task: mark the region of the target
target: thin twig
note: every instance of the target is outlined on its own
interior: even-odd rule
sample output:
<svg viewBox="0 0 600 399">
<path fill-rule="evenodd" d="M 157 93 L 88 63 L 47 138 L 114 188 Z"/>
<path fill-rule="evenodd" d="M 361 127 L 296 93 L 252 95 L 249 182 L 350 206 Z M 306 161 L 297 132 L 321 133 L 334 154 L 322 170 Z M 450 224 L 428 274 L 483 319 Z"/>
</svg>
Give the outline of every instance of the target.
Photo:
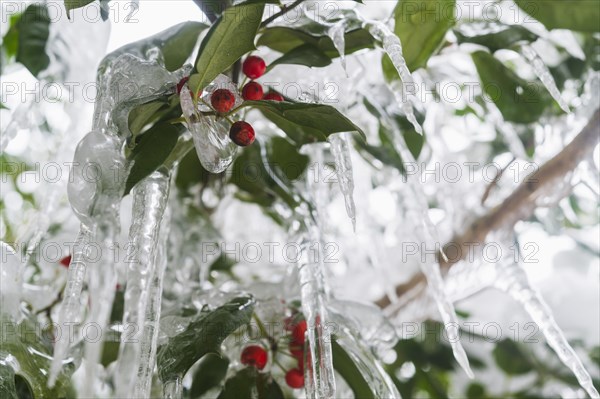
<svg viewBox="0 0 600 399">
<path fill-rule="evenodd" d="M 274 14 L 266 19 L 261 23 L 260 28 L 264 28 L 265 27 L 270 23 L 277 19 L 298 6 L 306 0 L 296 0 L 296 1 L 288 6 L 283 6 L 280 11 Z"/>
<path fill-rule="evenodd" d="M 500 170 L 495 177 L 492 182 L 490 182 L 485 191 L 482 197 L 481 201 L 481 205 L 483 206 L 488 198 L 491 192 L 497 185 L 497 184 L 503 175 L 506 170 L 516 159 L 516 157 L 512 157 L 512 158 L 509 163 Z"/>
<path fill-rule="evenodd" d="M 459 254 L 448 261 L 440 260 L 440 266 L 444 272 L 467 256 L 475 244 L 483 244 L 489 233 L 504 228 L 512 228 L 518 221 L 528 219 L 538 206 L 538 200 L 546 195 L 561 184 L 568 175 L 573 172 L 580 163 L 589 157 L 600 141 L 600 110 L 596 110 L 588 123 L 576 137 L 561 151 L 542 166 L 534 173 L 526 178 L 501 204 L 473 222 L 463 233 L 455 236 L 444 248 L 452 247 Z M 427 278 L 421 273 L 417 273 L 408 282 L 396 287 L 396 292 L 399 297 L 415 290 L 423 290 Z M 391 303 L 389 298 L 384 297 L 375 302 L 378 306 L 385 308 Z"/>
</svg>

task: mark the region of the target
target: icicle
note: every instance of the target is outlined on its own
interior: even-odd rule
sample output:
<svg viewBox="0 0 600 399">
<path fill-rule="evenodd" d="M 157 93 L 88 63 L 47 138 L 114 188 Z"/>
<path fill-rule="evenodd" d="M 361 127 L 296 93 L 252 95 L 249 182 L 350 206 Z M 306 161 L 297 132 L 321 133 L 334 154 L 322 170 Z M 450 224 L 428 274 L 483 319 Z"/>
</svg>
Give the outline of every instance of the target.
<svg viewBox="0 0 600 399">
<path fill-rule="evenodd" d="M 567 113 L 571 112 L 569 107 L 565 100 L 562 97 L 553 77 L 542 59 L 534 48 L 529 44 L 520 45 L 521 53 L 530 63 L 536 75 L 551 95 L 559 105 L 563 111 Z"/>
<path fill-rule="evenodd" d="M 22 263 L 13 249 L 9 245 L 4 242 L 0 241 L 0 306 L 0 317 L 5 314 L 10 316 L 12 322 L 19 322 L 21 318 L 20 311 L 20 304 L 22 292 L 22 281 L 21 277 L 22 269 Z"/>
<path fill-rule="evenodd" d="M 141 345 L 139 365 L 133 397 L 145 398 L 150 396 L 151 385 L 155 365 L 155 361 L 157 346 L 163 289 L 163 280 L 164 274 L 167 264 L 167 240 L 169 236 L 170 226 L 171 221 L 167 210 L 163 219 L 158 246 L 156 260 L 156 265 L 152 279 L 148 295 L 148 299 L 145 312 L 145 325 Z"/>
<path fill-rule="evenodd" d="M 526 274 L 520 265 L 514 262 L 507 262 L 497 266 L 498 274 L 495 283 L 496 287 L 506 292 L 514 299 L 520 303 L 524 308 L 543 333 L 549 345 L 557 354 L 562 362 L 573 372 L 582 388 L 586 391 L 591 398 L 600 398 L 598 391 L 594 387 L 590 375 L 585 368 L 576 353 L 566 339 L 562 331 L 555 321 L 551 311 L 537 290 L 533 289 L 530 285 Z"/>
<path fill-rule="evenodd" d="M 133 218 L 129 239 L 134 252 L 128 267 L 123 320 L 123 327 L 127 332 L 132 330 L 128 327 L 133 326 L 133 334 L 122 334 L 117 367 L 115 375 L 117 397 L 132 397 L 135 380 L 134 375 L 141 366 L 140 360 L 141 338 L 145 329 L 145 313 L 150 283 L 155 271 L 156 253 L 159 237 L 159 232 L 169 192 L 169 176 L 161 171 L 156 171 L 136 185 L 134 189 Z"/>
<path fill-rule="evenodd" d="M 31 120 L 32 106 L 33 102 L 26 104 L 19 104 L 12 114 L 12 118 L 5 131 L 0 134 L 0 154 L 2 154 L 10 142 L 15 138 L 19 131 L 32 128 L 34 124 Z"/>
<path fill-rule="evenodd" d="M 67 353 L 72 335 L 65 332 L 71 331 L 72 326 L 81 321 L 81 294 L 85 280 L 87 253 L 90 247 L 91 231 L 82 225 L 80 229 L 79 235 L 74 246 L 71 261 L 69 267 L 67 282 L 63 294 L 63 299 L 59 313 L 57 324 L 64 333 L 59 335 L 55 344 L 54 351 L 54 355 L 51 367 L 48 386 L 52 387 L 55 383 L 57 378 L 61 370 L 63 361 Z"/>
<path fill-rule="evenodd" d="M 166 399 L 181 399 L 183 394 L 182 378 L 178 376 L 178 378 L 165 382 L 163 388 L 163 397 Z"/>
<path fill-rule="evenodd" d="M 347 216 L 351 219 L 354 231 L 356 231 L 356 209 L 353 196 L 354 186 L 353 171 L 348 140 L 344 133 L 330 135 L 328 140 L 331 144 L 331 151 L 335 159 L 336 172 L 341 191 L 344 197 Z"/>
<path fill-rule="evenodd" d="M 220 173 L 227 169 L 233 160 L 237 147 L 228 137 L 229 128 L 225 120 L 217 121 L 213 116 L 200 116 L 197 111 L 187 85 L 185 85 L 180 94 L 180 100 L 183 113 L 187 123 L 188 128 L 192 135 L 197 154 L 202 165 L 211 173 Z"/>
<path fill-rule="evenodd" d="M 347 77 L 349 77 L 347 70 L 346 64 L 345 53 L 345 30 L 346 26 L 345 24 L 345 20 L 342 19 L 330 27 L 327 32 L 339 54 L 340 58 L 341 64 Z"/>
<path fill-rule="evenodd" d="M 322 192 L 320 179 L 307 179 L 307 187 L 308 195 L 316 209 L 307 212 L 304 222 L 303 229 L 300 233 L 298 242 L 300 246 L 299 260 L 297 264 L 300 282 L 302 310 L 308 325 L 307 334 L 309 346 L 308 356 L 310 356 L 305 370 L 306 378 L 306 392 L 308 398 L 335 398 L 336 386 L 332 358 L 331 340 L 330 331 L 326 328 L 328 319 L 326 303 L 328 296 L 328 289 L 325 279 L 323 259 L 323 244 L 320 229 L 316 223 Z M 317 168 L 320 168 L 318 177 L 320 176 L 324 165 L 322 158 L 323 148 L 321 144 L 306 145 L 302 150 L 312 154 L 311 158 Z"/>
<path fill-rule="evenodd" d="M 399 38 L 383 23 L 376 21 L 367 21 L 365 25 L 374 38 L 381 41 L 384 50 L 391 60 L 401 79 L 402 82 L 392 83 L 392 87 L 404 113 L 419 134 L 423 134 L 422 127 L 416 119 L 412 102 L 415 96 L 416 86 L 412 75 L 403 56 L 402 46 Z"/>
</svg>

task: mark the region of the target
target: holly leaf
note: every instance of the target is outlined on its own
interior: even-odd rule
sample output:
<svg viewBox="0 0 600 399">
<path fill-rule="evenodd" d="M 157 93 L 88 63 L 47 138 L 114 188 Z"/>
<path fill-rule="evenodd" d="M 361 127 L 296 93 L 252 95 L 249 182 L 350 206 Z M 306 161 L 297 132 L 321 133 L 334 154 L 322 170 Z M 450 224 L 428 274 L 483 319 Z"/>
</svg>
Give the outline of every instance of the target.
<svg viewBox="0 0 600 399">
<path fill-rule="evenodd" d="M 283 399 L 284 395 L 280 387 L 270 374 L 260 373 L 253 367 L 248 367 L 237 372 L 234 376 L 227 380 L 223 390 L 217 399 L 233 399 L 246 398 L 269 399 Z"/>
<path fill-rule="evenodd" d="M 453 30 L 459 43 L 475 43 L 487 47 L 492 53 L 501 49 L 507 49 L 520 42 L 535 42 L 539 36 L 520 25 L 508 25 L 496 22 L 480 21 L 476 22 L 464 24 Z"/>
<path fill-rule="evenodd" d="M 96 0 L 64 0 L 64 5 L 67 12 L 67 16 L 68 16 L 70 20 L 70 10 L 71 10 L 83 7 L 95 1 Z"/>
<path fill-rule="evenodd" d="M 18 35 L 18 47 L 16 57 L 16 61 L 21 63 L 35 76 L 48 67 L 50 60 L 45 50 L 49 34 L 50 17 L 46 5 L 36 4 L 31 4 L 22 15 L 17 25 Z"/>
<path fill-rule="evenodd" d="M 18 24 L 21 18 L 22 13 L 16 13 L 11 15 L 9 21 L 9 29 L 5 35 L 2 40 L 2 47 L 4 50 L 7 57 L 11 58 L 17 54 L 18 48 L 18 40 L 19 36 L 18 31 Z"/>
<path fill-rule="evenodd" d="M 189 85 L 195 93 L 199 92 L 246 53 L 255 49 L 254 39 L 260 25 L 264 9 L 264 3 L 248 3 L 228 8 L 217 20 L 213 25 L 202 42 L 195 65 L 197 72 L 190 77 Z"/>
<path fill-rule="evenodd" d="M 360 28 L 348 31 L 345 34 L 345 54 L 348 55 L 364 49 L 371 49 L 375 47 L 375 41 L 373 37 L 367 29 Z M 323 36 L 319 38 L 318 46 L 325 54 L 331 58 L 335 58 L 340 56 L 332 40 L 329 36 Z"/>
<path fill-rule="evenodd" d="M 566 29 L 592 33 L 600 31 L 600 2 L 597 0 L 564 0 L 560 1 L 552 0 L 515 0 L 515 3 L 524 11 L 540 22 L 548 29 Z"/>
<path fill-rule="evenodd" d="M 140 105 L 131 110 L 128 117 L 128 123 L 129 129 L 134 136 L 140 133 L 145 126 L 149 123 L 159 110 L 163 109 L 164 107 L 168 105 L 165 101 L 157 100 L 151 102 Z"/>
<path fill-rule="evenodd" d="M 332 349 L 333 367 L 344 379 L 353 392 L 355 398 L 368 399 L 372 398 L 375 399 L 376 397 L 361 372 L 348 354 L 339 344 L 334 337 L 332 341 Z"/>
<path fill-rule="evenodd" d="M 127 195 L 138 182 L 148 176 L 159 168 L 164 163 L 175 148 L 177 144 L 180 134 L 183 130 L 182 125 L 173 125 L 167 122 L 163 122 L 155 125 L 145 133 L 139 136 L 139 141 L 133 149 L 131 153 L 128 157 L 128 161 L 133 164 L 129 172 L 126 183 L 124 195 Z"/>
<path fill-rule="evenodd" d="M 311 44 L 303 44 L 289 51 L 269 64 L 267 71 L 269 71 L 278 64 L 289 64 L 302 65 L 310 67 L 324 67 L 331 64 L 331 59 L 317 47 Z"/>
<path fill-rule="evenodd" d="M 221 381 L 226 377 L 229 361 L 226 357 L 222 357 L 216 354 L 209 353 L 201 358 L 194 373 L 192 384 L 190 390 L 190 396 L 192 399 L 201 397 L 204 394 L 211 389 L 220 385 Z"/>
<path fill-rule="evenodd" d="M 271 166 L 277 168 L 288 181 L 293 181 L 299 178 L 305 171 L 310 159 L 308 156 L 301 154 L 296 146 L 287 139 L 282 137 L 273 137 L 268 141 L 267 148 L 267 155 Z"/>
<path fill-rule="evenodd" d="M 334 133 L 343 132 L 358 132 L 364 140 L 366 136 L 362 130 L 332 106 L 320 104 L 302 103 L 283 101 L 284 102 L 266 101 L 245 101 L 243 106 L 257 109 L 261 111 L 263 115 L 274 123 L 287 134 L 289 138 L 299 146 L 308 143 L 320 141 L 321 142 L 326 141 L 328 136 Z"/>
<path fill-rule="evenodd" d="M 158 370 L 161 381 L 165 382 L 175 378 L 182 377 L 194 363 L 208 353 L 220 353 L 220 348 L 223 340 L 240 327 L 250 322 L 255 302 L 252 297 L 238 297 L 209 313 L 201 315 L 189 324 L 185 331 L 169 339 L 167 343 L 158 348 L 157 357 Z"/>
<path fill-rule="evenodd" d="M 478 51 L 471 54 L 477 70 L 484 90 L 487 95 L 496 105 L 502 114 L 505 120 L 518 123 L 532 123 L 538 121 L 550 101 L 546 91 L 541 84 L 522 79 L 488 52 Z"/>
<path fill-rule="evenodd" d="M 514 341 L 509 339 L 505 339 L 497 343 L 492 353 L 495 360 L 499 367 L 505 372 L 510 375 L 518 375 L 525 374 L 533 370 L 533 366 L 528 355 L 524 353 L 520 346 Z"/>
<path fill-rule="evenodd" d="M 441 44 L 447 32 L 455 23 L 454 17 L 456 4 L 456 0 L 426 0 L 419 2 L 400 0 L 394 10 L 395 26 L 394 31 L 403 44 L 403 54 L 409 70 L 413 71 L 421 67 L 425 67 L 428 60 Z M 389 57 L 385 55 L 383 62 L 386 77 L 394 76 L 396 80 L 400 79 Z"/>
</svg>

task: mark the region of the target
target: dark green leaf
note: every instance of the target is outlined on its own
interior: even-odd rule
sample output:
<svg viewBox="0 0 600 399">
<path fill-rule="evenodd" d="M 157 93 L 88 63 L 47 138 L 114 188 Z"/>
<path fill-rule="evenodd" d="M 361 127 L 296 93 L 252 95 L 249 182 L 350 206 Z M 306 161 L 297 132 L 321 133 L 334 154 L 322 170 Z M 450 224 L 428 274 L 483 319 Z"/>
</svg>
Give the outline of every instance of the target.
<svg viewBox="0 0 600 399">
<path fill-rule="evenodd" d="M 35 76 L 48 67 L 50 60 L 45 49 L 49 34 L 50 17 L 49 16 L 47 6 L 38 4 L 32 4 L 25 10 L 18 23 L 18 45 L 16 61 L 21 63 Z"/>
<path fill-rule="evenodd" d="M 4 105 L 4 104 L 0 102 L 0 109 L 10 109 Z"/>
<path fill-rule="evenodd" d="M 328 105 L 304 103 L 264 101 L 247 101 L 243 105 L 258 109 L 270 120 L 274 123 L 281 129 L 299 146 L 307 143 L 319 141 L 326 141 L 328 136 L 333 133 L 342 132 L 357 132 L 364 138 L 364 132 L 347 118 L 333 107 Z"/>
<path fill-rule="evenodd" d="M 209 353 L 204 356 L 201 359 L 194 374 L 193 381 L 190 390 L 190 397 L 193 399 L 198 398 L 209 390 L 220 385 L 221 381 L 226 377 L 227 371 L 229 364 L 229 360 L 226 358 L 216 354 Z"/>
<path fill-rule="evenodd" d="M 228 379 L 222 392 L 217 399 L 236 399 L 247 398 L 270 399 L 283 399 L 284 395 L 280 387 L 273 379 L 270 374 L 258 373 L 256 369 L 252 367 L 248 367 L 239 371 L 232 378 Z"/>
<path fill-rule="evenodd" d="M 505 120 L 518 123 L 532 123 L 537 121 L 544 111 L 550 100 L 545 89 L 540 84 L 522 79 L 488 52 L 478 51 L 471 54 L 478 72 L 483 88 L 489 99 L 493 101 L 499 109 Z"/>
<path fill-rule="evenodd" d="M 600 367 L 600 346 L 596 346 L 590 351 L 589 355 L 591 360 L 599 367 Z"/>
<path fill-rule="evenodd" d="M 348 55 L 363 49 L 371 49 L 375 47 L 375 40 L 368 30 L 360 28 L 348 31 L 345 34 L 345 54 Z M 332 58 L 339 57 L 339 52 L 335 47 L 333 42 L 329 36 L 322 36 L 319 40 L 319 48 L 328 56 Z"/>
<path fill-rule="evenodd" d="M 341 375 L 352 390 L 355 398 L 366 399 L 372 398 L 375 399 L 375 396 L 369 385 L 360 371 L 352 359 L 344 349 L 333 338 L 332 343 L 332 351 L 333 365 L 336 371 Z"/>
<path fill-rule="evenodd" d="M 119 334 L 112 331 L 107 334 L 107 338 L 103 344 L 101 359 L 100 361 L 103 366 L 106 367 L 111 363 L 117 360 L 120 344 L 120 334 Z"/>
<path fill-rule="evenodd" d="M 533 367 L 528 355 L 524 353 L 519 344 L 512 340 L 508 339 L 505 339 L 497 343 L 492 353 L 495 360 L 499 367 L 505 372 L 510 375 L 516 375 L 525 374 L 533 370 Z"/>
<path fill-rule="evenodd" d="M 331 64 L 331 59 L 316 46 L 309 44 L 304 44 L 293 49 L 286 53 L 269 64 L 268 70 L 280 64 L 287 64 L 302 65 L 310 67 L 324 67 Z"/>
<path fill-rule="evenodd" d="M 211 175 L 201 164 L 198 158 L 196 151 L 190 151 L 180 162 L 177 169 L 176 182 L 177 187 L 184 191 L 193 185 L 200 182 L 206 183 L 209 179 Z"/>
<path fill-rule="evenodd" d="M 250 322 L 255 302 L 251 297 L 240 297 L 232 300 L 226 304 L 207 314 L 204 314 L 189 324 L 185 331 L 169 339 L 167 343 L 159 347 L 157 355 L 157 361 L 160 379 L 164 382 L 184 375 L 194 363 L 208 353 L 220 353 L 221 342 L 241 326 Z"/>
<path fill-rule="evenodd" d="M 471 383 L 468 387 L 466 393 L 466 395 L 467 399 L 479 399 L 487 397 L 486 393 L 485 388 L 482 384 L 478 383 Z"/>
<path fill-rule="evenodd" d="M 516 4 L 524 11 L 539 21 L 548 29 L 567 29 L 591 33 L 600 31 L 600 2 L 597 0 L 564 0 L 560 1 L 552 0 L 515 0 Z M 529 21 L 525 18 L 525 22 Z"/>
<path fill-rule="evenodd" d="M 278 169 L 288 181 L 294 181 L 303 174 L 309 162 L 309 157 L 299 153 L 298 148 L 286 139 L 281 137 L 272 137 L 268 143 L 268 154 L 269 162 L 273 169 Z"/>
<path fill-rule="evenodd" d="M 140 133 L 142 129 L 146 126 L 157 112 L 168 105 L 163 101 L 157 100 L 136 107 L 129 113 L 128 120 L 129 128 L 131 132 L 134 136 Z"/>
<path fill-rule="evenodd" d="M 217 76 L 228 68 L 246 53 L 255 49 L 254 40 L 262 19 L 264 3 L 256 3 L 252 4 L 244 4 L 228 8 L 215 22 L 202 42 L 195 65 L 198 72 L 190 77 L 189 86 L 197 93 L 213 81 Z"/>
<path fill-rule="evenodd" d="M 153 127 L 141 136 L 139 141 L 128 158 L 128 162 L 133 162 L 126 183 L 125 191 L 124 195 L 127 195 L 132 188 L 141 180 L 157 170 L 167 159 L 176 145 L 182 128 L 181 125 L 174 125 L 165 122 L 153 126 Z"/>
<path fill-rule="evenodd" d="M 455 0 L 425 0 L 419 2 L 400 0 L 394 11 L 395 25 L 395 31 L 403 45 L 403 54 L 409 69 L 413 71 L 426 65 L 427 61 L 441 44 L 447 32 L 455 23 Z M 386 57 L 389 64 L 387 68 L 391 65 L 391 61 Z"/>
<path fill-rule="evenodd" d="M 507 49 L 520 42 L 532 42 L 538 39 L 538 36 L 521 25 L 508 25 L 495 22 L 479 21 L 478 22 L 468 23 L 462 25 L 454 30 L 459 43 L 475 43 L 486 47 L 492 52 L 502 49 Z"/>
<path fill-rule="evenodd" d="M 69 16 L 71 10 L 83 7 L 95 1 L 96 0 L 64 0 L 64 2 L 65 8 L 67 12 L 67 16 Z"/>
</svg>

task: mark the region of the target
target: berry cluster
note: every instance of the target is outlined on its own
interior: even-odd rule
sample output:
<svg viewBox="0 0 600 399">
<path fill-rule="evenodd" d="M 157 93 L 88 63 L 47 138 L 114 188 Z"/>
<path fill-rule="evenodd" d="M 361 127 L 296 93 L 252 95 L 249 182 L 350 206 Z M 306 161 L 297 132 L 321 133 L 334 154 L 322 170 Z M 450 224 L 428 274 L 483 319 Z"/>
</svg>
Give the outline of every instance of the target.
<svg viewBox="0 0 600 399">
<path fill-rule="evenodd" d="M 279 93 L 271 92 L 264 94 L 263 88 L 260 84 L 253 80 L 262 76 L 266 71 L 266 63 L 262 58 L 255 56 L 249 56 L 243 63 L 242 70 L 245 75 L 252 80 L 243 86 L 241 93 L 243 99 L 255 101 L 261 100 L 278 101 L 284 101 L 284 99 Z M 252 126 L 243 120 L 232 123 L 229 134 L 231 140 L 238 146 L 247 146 L 252 144 L 255 139 L 255 132 Z M 223 88 L 213 91 L 210 97 L 210 104 L 215 111 L 219 114 L 226 114 L 232 110 L 236 101 L 236 96 L 228 89 Z M 189 78 L 184 78 L 177 86 L 177 93 L 179 93 Z"/>
<path fill-rule="evenodd" d="M 295 389 L 304 387 L 304 357 L 306 338 L 307 324 L 305 320 L 297 320 L 297 318 L 290 317 L 285 320 L 285 329 L 287 333 L 283 338 L 290 343 L 288 345 L 289 353 L 286 355 L 293 357 L 297 363 L 296 367 L 286 370 L 278 362 L 274 362 L 279 365 L 285 373 L 285 380 L 288 386 Z M 249 345 L 244 348 L 241 354 L 240 361 L 243 365 L 254 367 L 259 370 L 263 370 L 268 362 L 268 352 L 263 346 L 255 345 Z M 272 344 L 271 349 L 274 356 L 279 350 L 277 346 Z"/>
</svg>

